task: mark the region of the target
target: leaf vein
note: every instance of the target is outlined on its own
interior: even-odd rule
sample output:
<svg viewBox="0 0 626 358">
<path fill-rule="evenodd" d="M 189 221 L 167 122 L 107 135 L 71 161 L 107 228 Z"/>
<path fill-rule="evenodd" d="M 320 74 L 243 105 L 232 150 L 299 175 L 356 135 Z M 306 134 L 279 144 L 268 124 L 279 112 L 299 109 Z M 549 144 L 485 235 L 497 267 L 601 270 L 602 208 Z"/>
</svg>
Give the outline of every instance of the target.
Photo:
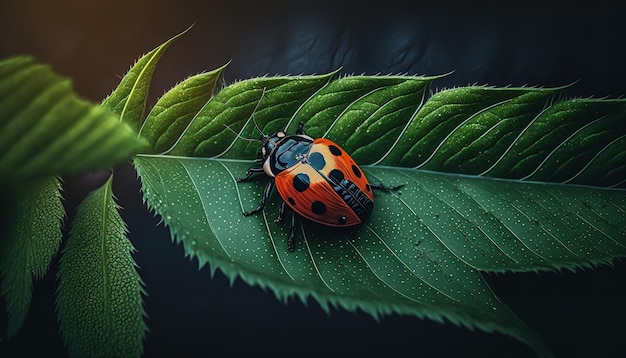
<svg viewBox="0 0 626 358">
<path fill-rule="evenodd" d="M 566 250 L 576 257 L 580 256 L 578 255 L 574 252 L 566 245 L 559 239 L 549 231 L 542 225 L 540 225 L 540 229 L 551 237 L 555 240 Z M 510 205 L 524 217 L 526 218 L 528 222 L 532 222 L 532 218 L 524 211 L 513 203 Z"/>
<path fill-rule="evenodd" d="M 513 97 L 508 99 L 495 103 L 482 109 L 471 115 L 460 123 L 445 136 L 441 140 L 440 142 L 430 155 L 422 163 L 412 168 L 415 169 L 419 169 L 425 165 L 438 153 L 440 148 L 445 144 L 447 140 L 451 137 L 461 128 L 468 122 L 477 116 L 489 110 L 498 106 L 503 105 L 516 99 L 518 97 Z"/>
<path fill-rule="evenodd" d="M 606 116 L 602 116 L 597 119 L 593 120 L 572 133 L 571 135 L 566 138 L 558 145 L 554 147 L 554 148 L 532 172 L 521 179 L 522 180 L 526 180 L 530 178 L 542 168 L 542 167 L 550 158 L 553 155 L 571 139 L 586 128 L 599 121 L 603 119 Z"/>
<path fill-rule="evenodd" d="M 530 252 L 535 255 L 543 261 L 547 261 L 546 258 L 539 254 L 533 250 L 522 240 L 520 236 L 505 223 L 504 220 L 486 207 L 474 196 L 463 188 L 459 186 L 459 189 L 467 195 L 485 212 L 491 213 L 491 214 L 510 235 L 515 239 Z"/>
<path fill-rule="evenodd" d="M 414 298 L 407 295 L 393 287 L 382 278 L 378 274 L 373 268 L 362 253 L 360 251 L 349 239 L 345 240 L 350 244 L 369 269 L 376 277 L 379 281 L 383 283 L 392 290 L 403 297 L 411 301 L 418 303 L 422 303 Z M 421 280 L 430 286 L 434 289 L 440 292 L 445 296 L 450 298 L 454 300 L 454 298 L 450 297 L 445 293 L 441 291 L 427 282 L 423 281 L 420 277 L 416 277 Z M 416 275 L 409 270 L 414 276 Z M 371 230 L 371 229 L 368 225 L 368 229 Z"/>
<path fill-rule="evenodd" d="M 107 241 L 107 227 L 109 216 L 109 211 L 108 209 L 109 205 L 108 201 L 111 194 L 109 192 L 110 188 L 110 184 L 108 183 L 104 185 L 104 191 L 102 207 L 100 238 L 100 253 L 102 257 L 101 263 L 103 290 L 103 296 L 105 323 L 106 330 L 109 331 L 112 329 L 112 315 L 110 303 L 111 297 L 109 277 L 109 264 L 106 241 Z M 108 179 L 112 181 L 112 178 Z"/>
<path fill-rule="evenodd" d="M 301 233 L 302 231 L 303 240 L 307 248 L 307 251 L 310 257 L 315 270 L 317 273 L 320 279 L 323 283 L 331 292 L 335 293 L 335 291 L 326 281 L 321 273 L 312 251 L 305 231 L 302 226 L 302 223 L 300 223 Z"/>
<path fill-rule="evenodd" d="M 269 238 L 277 258 L 277 259 L 281 266 L 283 270 L 289 277 L 292 281 L 295 281 L 294 277 L 291 274 L 284 264 L 279 254 L 277 246 L 275 242 L 274 237 L 271 230 L 269 226 L 269 221 L 267 220 L 267 216 L 265 210 L 262 210 L 262 214 L 267 234 Z"/>
<path fill-rule="evenodd" d="M 474 269 L 479 269 L 464 259 L 458 256 L 456 252 L 450 248 L 438 234 L 432 230 L 432 228 L 428 225 L 426 225 L 416 212 L 403 199 L 398 196 L 394 194 L 395 197 L 410 211 L 412 215 L 416 217 L 419 221 L 426 229 L 429 232 L 452 254 L 459 260 L 464 263 L 468 266 Z M 421 187 L 425 191 L 432 195 L 425 187 L 424 185 L 413 178 L 409 177 L 413 182 Z"/>
<path fill-rule="evenodd" d="M 290 117 L 287 123 L 284 128 L 285 131 L 290 127 L 293 122 L 295 118 L 302 109 L 306 105 L 317 95 L 331 83 L 331 79 L 329 78 L 327 82 L 323 85 L 316 91 L 303 101 Z"/>
<path fill-rule="evenodd" d="M 606 237 L 611 241 L 623 248 L 626 248 L 626 244 L 621 243 L 613 238 L 602 230 L 597 227 L 592 223 L 580 214 L 578 210 L 573 211 L 569 209 L 569 213 L 573 214 L 583 222 L 596 231 Z M 553 193 L 542 188 L 542 190 L 552 197 L 554 199 L 562 204 L 566 208 L 568 203 L 564 202 L 559 196 L 553 194 Z M 604 217 L 598 215 L 597 212 L 589 208 L 589 211 L 601 219 Z"/>
<path fill-rule="evenodd" d="M 210 102 L 215 98 L 211 96 L 211 98 L 207 100 L 203 106 L 196 112 L 180 135 L 177 139 L 171 146 L 170 148 L 159 154 L 164 155 L 170 153 L 178 144 L 185 135 L 191 126 L 192 126 L 199 116 Z"/>
<path fill-rule="evenodd" d="M 514 140 L 510 144 L 502 153 L 496 161 L 488 168 L 478 175 L 483 176 L 490 172 L 495 167 L 504 159 L 511 150 L 518 142 L 521 137 L 522 137 L 544 112 L 550 108 L 547 106 L 530 120 L 528 124 L 522 129 Z"/>
<path fill-rule="evenodd" d="M 456 208 L 450 203 L 444 199 L 440 198 L 436 193 L 431 191 L 431 194 L 439 200 L 446 204 L 456 212 L 460 216 L 468 222 L 474 225 L 500 252 L 515 263 L 519 263 L 519 261 L 508 254 L 497 242 L 492 239 L 490 235 L 485 232 L 482 226 L 467 217 L 460 208 Z M 460 187 L 446 178 L 446 177 L 441 178 L 446 182 L 452 187 L 460 193 L 464 195 L 472 201 L 479 208 L 484 209 L 472 196 Z"/>
<path fill-rule="evenodd" d="M 369 91 L 361 96 L 357 98 L 348 104 L 346 106 L 342 112 L 334 119 L 332 123 L 329 124 L 328 128 L 322 137 L 327 137 L 330 132 L 335 125 L 344 115 L 350 108 L 363 99 L 376 92 L 384 89 L 391 86 L 392 85 L 385 85 L 387 86 L 382 86 Z"/>
<path fill-rule="evenodd" d="M 408 119 L 401 132 L 397 136 L 394 142 L 383 156 L 378 160 L 371 165 L 376 165 L 380 163 L 387 158 L 396 146 L 402 137 L 406 132 L 409 126 L 412 124 L 413 120 L 417 114 L 422 108 L 426 98 L 426 89 L 422 89 L 422 96 L 420 104 L 416 108 L 415 110 Z"/>
<path fill-rule="evenodd" d="M 594 157 L 589 160 L 585 165 L 583 168 L 582 168 L 576 173 L 571 177 L 563 182 L 565 184 L 569 183 L 575 179 L 585 171 L 604 151 L 610 147 L 615 143 L 626 137 L 626 134 L 625 134 L 606 144 L 594 155 Z"/>
</svg>

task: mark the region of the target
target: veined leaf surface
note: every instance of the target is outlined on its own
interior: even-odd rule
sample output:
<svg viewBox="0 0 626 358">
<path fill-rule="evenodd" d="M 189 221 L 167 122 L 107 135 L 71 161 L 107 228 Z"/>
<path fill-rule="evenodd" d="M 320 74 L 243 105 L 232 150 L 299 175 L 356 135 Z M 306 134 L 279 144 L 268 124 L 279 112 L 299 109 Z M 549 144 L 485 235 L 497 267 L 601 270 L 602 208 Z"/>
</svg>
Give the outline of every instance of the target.
<svg viewBox="0 0 626 358">
<path fill-rule="evenodd" d="M 51 178 L 36 182 L 28 183 L 18 187 L 15 194 L 18 200 L 10 215 L 13 220 L 9 221 L 8 235 L 0 240 L 0 257 L 1 291 L 7 304 L 6 310 L 8 319 L 7 326 L 7 337 L 12 337 L 19 331 L 27 315 L 32 295 L 32 282 L 34 278 L 42 278 L 45 274 L 53 257 L 57 252 L 62 238 L 61 223 L 64 212 L 60 196 L 60 184 L 58 178 Z"/>
<path fill-rule="evenodd" d="M 108 109 L 119 116 L 121 120 L 129 124 L 134 130 L 138 131 L 142 125 L 145 118 L 145 109 L 150 85 L 154 71 L 159 60 L 172 43 L 189 30 L 187 30 L 173 37 L 156 48 L 139 58 L 133 66 L 124 76 L 115 90 L 102 102 L 101 106 Z"/>
<path fill-rule="evenodd" d="M 555 101 L 557 89 L 468 87 L 443 91 L 427 98 L 430 82 L 436 78 L 392 76 L 386 77 L 357 76 L 323 80 L 311 90 L 271 94 L 279 85 L 294 88 L 304 85 L 300 77 L 249 80 L 227 87 L 209 100 L 169 152 L 163 155 L 137 157 L 135 162 L 147 204 L 159 214 L 188 254 L 225 272 L 229 277 L 270 288 L 279 296 L 312 296 L 324 307 L 339 305 L 348 309 L 359 308 L 375 316 L 393 311 L 509 334 L 534 347 L 539 354 L 549 354 L 539 339 L 494 296 L 479 272 L 534 271 L 593 266 L 626 255 L 626 194 L 623 190 L 564 185 L 560 182 L 615 186 L 624 182 L 623 131 L 618 123 L 626 116 L 626 101 L 577 100 Z M 303 220 L 298 227 L 295 253 L 286 251 L 287 225 L 273 223 L 280 200 L 276 194 L 262 213 L 244 218 L 241 212 L 257 207 L 265 180 L 237 184 L 235 178 L 242 177 L 254 157 L 259 145 L 235 138 L 225 124 L 245 138 L 259 138 L 259 130 L 266 134 L 285 129 L 289 134 L 301 120 L 310 136 L 327 136 L 355 155 L 372 182 L 407 185 L 396 193 L 377 193 L 374 213 L 362 226 L 342 230 L 330 229 Z M 578 160 L 563 163 L 564 153 L 572 153 Z M 586 172 L 591 169 L 609 173 L 599 178 Z M 504 178 L 525 178 L 531 181 L 492 179 L 488 175 Z M 611 153 L 611 161 L 599 161 Z M 253 120 L 249 118 L 258 104 Z"/>
<path fill-rule="evenodd" d="M 127 237 L 125 224 L 120 216 L 111 189 L 112 175 L 103 186 L 89 194 L 79 207 L 62 254 L 58 276 L 59 281 L 56 306 L 61 332 L 71 357 L 140 357 L 143 351 L 143 340 L 146 330 L 142 300 L 143 284 L 135 269 L 136 265 L 131 255 L 134 249 Z"/>
<path fill-rule="evenodd" d="M 504 89 L 471 87 L 453 89 L 440 92 L 430 98 L 408 126 L 406 132 L 399 138 L 398 143 L 380 163 L 440 171 L 505 178 L 605 186 L 617 186 L 624 187 L 626 175 L 626 156 L 624 152 L 626 137 L 626 128 L 623 124 L 626 117 L 626 100 L 572 99 L 552 103 L 555 89 Z"/>
<path fill-rule="evenodd" d="M 312 294 L 324 308 L 330 304 L 352 309 L 358 307 L 375 316 L 384 313 L 397 312 L 440 320 L 444 318 L 456 323 L 509 334 L 537 348 L 542 346 L 535 338 L 493 294 L 480 275 L 480 271 L 531 271 L 598 264 L 626 254 L 626 237 L 622 225 L 625 219 L 626 194 L 620 191 L 504 181 L 380 167 L 367 167 L 366 172 L 371 179 L 395 183 L 401 180 L 408 185 L 399 193 L 376 195 L 376 208 L 369 221 L 357 228 L 337 231 L 304 221 L 297 231 L 296 252 L 290 253 L 286 249 L 288 226 L 272 222 L 278 212 L 278 198 L 274 198 L 261 215 L 244 218 L 241 212 L 255 207 L 260 199 L 261 186 L 253 184 L 237 185 L 235 178 L 243 175 L 250 163 L 196 158 L 139 157 L 135 162 L 143 182 L 144 194 L 150 206 L 163 217 L 177 239 L 183 243 L 187 253 L 198 258 L 200 263 L 219 268 L 232 278 L 240 276 L 248 283 L 270 288 L 280 297 L 296 294 L 303 298 Z"/>
<path fill-rule="evenodd" d="M 161 97 L 149 113 L 139 132 L 140 136 L 149 140 L 152 145 L 153 152 L 160 153 L 171 148 L 196 115 L 213 95 L 221 79 L 222 73 L 226 66 L 224 66 L 215 70 L 190 77 L 173 88 Z"/>
</svg>

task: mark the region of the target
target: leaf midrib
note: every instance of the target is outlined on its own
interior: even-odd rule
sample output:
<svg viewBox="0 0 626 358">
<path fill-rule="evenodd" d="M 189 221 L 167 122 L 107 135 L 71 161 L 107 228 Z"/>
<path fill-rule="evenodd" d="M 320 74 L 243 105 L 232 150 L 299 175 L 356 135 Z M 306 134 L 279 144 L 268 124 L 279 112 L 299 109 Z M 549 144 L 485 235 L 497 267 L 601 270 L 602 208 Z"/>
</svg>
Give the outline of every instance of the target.
<svg viewBox="0 0 626 358">
<path fill-rule="evenodd" d="M 144 77 L 145 72 L 154 69 L 149 66 L 153 62 L 154 58 L 161 54 L 158 52 L 165 46 L 169 46 L 169 42 L 166 43 L 159 46 L 147 62 L 145 66 L 141 70 L 133 84 L 131 89 L 126 97 L 122 99 L 124 101 L 124 105 L 120 113 L 119 120 L 128 122 L 132 124 L 132 120 L 129 121 L 128 119 L 124 118 L 126 113 L 127 109 L 132 101 L 130 99 L 134 94 L 139 83 L 141 83 Z M 145 104 L 148 96 L 143 96 L 143 106 L 142 111 L 145 111 Z"/>
<path fill-rule="evenodd" d="M 112 316 L 110 302 L 111 291 L 110 290 L 109 269 L 109 257 L 108 257 L 106 244 L 107 224 L 109 216 L 108 209 L 108 201 L 112 177 L 112 174 L 105 185 L 102 207 L 102 216 L 100 238 L 100 247 L 102 258 L 101 263 L 101 267 L 103 275 L 102 279 L 103 285 L 104 310 L 105 322 L 105 329 L 108 335 L 112 328 Z"/>
</svg>

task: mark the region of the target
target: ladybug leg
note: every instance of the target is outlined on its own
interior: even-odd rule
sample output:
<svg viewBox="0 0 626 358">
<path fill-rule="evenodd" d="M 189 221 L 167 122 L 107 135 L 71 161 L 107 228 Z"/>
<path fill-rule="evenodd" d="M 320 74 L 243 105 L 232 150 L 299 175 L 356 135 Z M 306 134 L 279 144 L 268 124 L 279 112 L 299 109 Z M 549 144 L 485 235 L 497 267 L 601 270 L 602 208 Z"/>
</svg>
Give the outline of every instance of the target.
<svg viewBox="0 0 626 358">
<path fill-rule="evenodd" d="M 243 214 L 244 216 L 248 216 L 256 213 L 260 211 L 264 208 L 268 201 L 271 193 L 274 187 L 274 180 L 270 180 L 267 184 L 264 190 L 263 196 L 261 200 L 260 205 L 256 208 L 250 211 L 244 212 Z"/>
<path fill-rule="evenodd" d="M 294 249 L 295 228 L 296 227 L 295 222 L 295 211 L 294 213 L 292 209 L 290 224 L 290 232 L 288 240 L 288 250 L 293 253 Z"/>
<path fill-rule="evenodd" d="M 392 187 L 388 187 L 384 185 L 381 183 L 371 183 L 370 186 L 373 190 L 379 190 L 386 193 L 396 190 L 404 186 L 406 185 L 404 184 L 399 185 Z"/>
<path fill-rule="evenodd" d="M 273 221 L 276 223 L 278 223 L 282 221 L 283 220 L 286 206 L 286 204 L 283 200 L 279 208 L 279 213 L 278 217 Z"/>
<path fill-rule="evenodd" d="M 294 213 L 292 209 L 291 213 L 290 228 L 290 232 L 288 240 L 288 250 L 291 252 L 295 251 L 294 250 L 295 226 L 295 211 Z M 283 201 L 280 206 L 279 211 L 279 216 L 274 220 L 275 224 L 280 222 L 284 219 L 285 211 L 287 206 L 285 202 Z"/>
<path fill-rule="evenodd" d="M 254 174 L 263 172 L 263 168 L 261 167 L 252 167 L 248 169 L 245 176 L 241 178 L 237 178 L 237 182 L 243 182 L 249 180 Z"/>
</svg>

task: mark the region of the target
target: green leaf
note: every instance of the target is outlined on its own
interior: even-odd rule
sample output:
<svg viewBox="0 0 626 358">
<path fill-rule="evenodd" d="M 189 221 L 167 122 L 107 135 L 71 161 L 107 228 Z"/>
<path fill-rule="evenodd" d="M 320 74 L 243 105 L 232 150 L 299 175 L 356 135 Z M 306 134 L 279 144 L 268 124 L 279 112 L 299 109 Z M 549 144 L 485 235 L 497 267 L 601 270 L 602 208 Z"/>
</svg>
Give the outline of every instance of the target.
<svg viewBox="0 0 626 358">
<path fill-rule="evenodd" d="M 190 77 L 173 88 L 161 97 L 148 115 L 139 133 L 141 137 L 148 139 L 156 153 L 164 152 L 172 147 L 195 116 L 206 104 L 208 100 L 212 97 L 226 66 L 214 70 Z"/>
<path fill-rule="evenodd" d="M 442 91 L 427 98 L 433 77 L 392 76 L 327 78 L 303 77 L 316 85 L 303 84 L 302 77 L 275 77 L 238 82 L 217 93 L 195 116 L 172 150 L 161 155 L 139 155 L 134 162 L 142 182 L 144 198 L 170 228 L 173 238 L 182 243 L 187 254 L 235 279 L 269 288 L 281 299 L 295 295 L 303 300 L 312 295 L 325 309 L 334 304 L 350 310 L 358 308 L 375 316 L 395 312 L 508 334 L 532 346 L 541 356 L 550 352 L 536 335 L 498 300 L 482 277 L 481 272 L 521 272 L 592 267 L 626 255 L 626 194 L 624 190 L 566 185 L 562 182 L 614 186 L 625 183 L 623 129 L 619 122 L 626 116 L 626 100 L 577 99 L 557 101 L 558 89 L 465 87 Z M 297 226 L 296 252 L 287 252 L 288 225 L 274 223 L 281 199 L 275 194 L 263 212 L 245 218 L 241 213 L 259 205 L 265 180 L 236 183 L 253 163 L 242 159 L 255 159 L 259 144 L 239 139 L 223 125 L 227 125 L 245 139 L 284 130 L 290 134 L 301 120 L 308 135 L 330 138 L 354 154 L 371 181 L 405 185 L 399 192 L 377 193 L 374 211 L 362 226 L 343 229 L 329 228 L 303 220 Z M 307 90 L 276 92 L 277 88 L 303 88 Z M 489 177 L 530 179 L 526 181 L 493 179 Z"/>
<path fill-rule="evenodd" d="M 318 76 L 284 77 L 268 77 L 252 79 L 235 83 L 225 88 L 214 96 L 195 116 L 193 120 L 168 154 L 182 156 L 209 156 L 224 155 L 228 157 L 235 157 L 243 154 L 249 157 L 255 156 L 258 148 L 248 143 L 238 142 L 233 143 L 232 139 L 234 135 L 225 125 L 238 132 L 245 137 L 258 138 L 260 134 L 256 130 L 253 124 L 249 121 L 254 111 L 254 117 L 257 123 L 263 123 L 263 130 L 269 132 L 284 128 L 288 123 L 292 123 L 291 116 L 302 106 L 303 102 L 326 85 L 335 73 Z"/>
<path fill-rule="evenodd" d="M 388 152 L 384 159 L 370 163 L 503 178 L 581 184 L 599 186 L 623 186 L 626 175 L 626 156 L 623 151 L 626 134 L 626 126 L 622 125 L 626 115 L 626 100 L 573 99 L 552 103 L 557 89 L 464 87 L 443 91 L 433 95 L 411 121 L 392 148 L 379 148 Z"/>
<path fill-rule="evenodd" d="M 412 135 L 403 135 L 389 155 L 381 164 L 398 165 L 409 167 L 424 167 L 435 170 L 449 170 L 458 168 L 461 172 L 472 174 L 492 164 L 488 161 L 481 160 L 480 156 L 491 158 L 502 152 L 515 138 L 514 134 L 520 131 L 544 109 L 555 93 L 555 89 L 523 89 L 519 88 L 501 89 L 478 87 L 467 87 L 442 91 L 432 96 L 406 130 Z M 480 151 L 490 151 L 495 154 L 487 154 Z M 421 161 L 427 161 L 426 166 Z"/>
<path fill-rule="evenodd" d="M 0 274 L 2 279 L 1 290 L 7 304 L 6 309 L 8 319 L 7 326 L 7 335 L 10 339 L 19 331 L 27 315 L 32 295 L 32 286 L 33 278 L 39 279 L 44 276 L 52 259 L 58 250 L 62 236 L 61 227 L 61 220 L 64 215 L 64 211 L 61 200 L 59 179 L 51 178 L 37 182 L 25 184 L 15 189 L 16 205 L 12 209 L 11 218 L 8 222 L 7 235 L 0 242 Z"/>
<path fill-rule="evenodd" d="M 62 254 L 58 276 L 58 286 L 56 306 L 61 332 L 71 357 L 140 357 L 143 350 L 142 342 L 147 328 L 143 320 L 145 314 L 142 304 L 143 284 L 135 269 L 136 265 L 131 255 L 134 249 L 127 237 L 125 224 L 120 216 L 111 189 L 112 176 L 102 187 L 89 194 L 79 207 L 71 228 L 67 242 Z"/>
<path fill-rule="evenodd" d="M 334 81 L 310 98 L 295 115 L 294 123 L 307 122 L 307 133 L 314 137 L 325 137 L 342 144 L 342 146 L 357 162 L 366 164 L 380 160 L 387 150 L 394 145 L 398 138 L 406 129 L 407 119 L 412 117 L 423 104 L 432 81 L 439 77 L 386 76 L 382 77 L 350 76 Z"/>
<path fill-rule="evenodd" d="M 626 100 L 573 99 L 557 103 L 545 111 L 537 120 L 532 130 L 513 146 L 505 158 L 491 170 L 489 175 L 498 175 L 504 171 L 515 173 L 515 176 L 523 179 L 603 186 L 624 186 L 624 178 L 626 178 L 626 128 L 623 123 L 626 116 Z M 546 132 L 542 135 L 539 128 Z"/>
<path fill-rule="evenodd" d="M 59 76 L 46 66 L 34 62 L 30 57 L 15 57 L 0 62 L 0 182 L 7 181 L 19 182 L 25 179 L 39 179 L 58 175 L 77 174 L 96 169 L 111 167 L 127 159 L 141 149 L 144 144 L 128 126 L 119 122 L 118 118 L 109 112 L 77 97 L 72 91 L 70 81 Z"/>
<path fill-rule="evenodd" d="M 174 41 L 186 33 L 190 29 L 187 29 L 141 57 L 125 75 L 116 89 L 103 101 L 101 105 L 119 116 L 121 120 L 127 123 L 138 132 L 141 127 L 144 120 L 145 108 L 152 76 L 155 68 L 162 55 Z"/>
<path fill-rule="evenodd" d="M 439 320 L 445 319 L 462 325 L 509 334 L 543 351 L 541 343 L 493 294 L 482 278 L 479 272 L 528 271 L 586 266 L 609 262 L 613 257 L 626 255 L 626 235 L 622 224 L 626 219 L 626 196 L 623 191 L 504 181 L 432 173 L 402 169 L 369 167 L 366 172 L 370 179 L 393 183 L 408 183 L 401 193 L 376 195 L 376 209 L 365 224 L 355 229 L 329 229 L 304 221 L 297 231 L 296 253 L 286 251 L 288 226 L 272 222 L 278 211 L 278 198 L 274 198 L 262 214 L 244 218 L 240 212 L 256 207 L 260 198 L 262 185 L 237 185 L 235 178 L 243 175 L 250 163 L 221 160 L 140 156 L 135 161 L 148 205 L 161 215 L 178 241 L 182 241 L 187 254 L 198 258 L 201 266 L 208 262 L 212 268 L 219 268 L 232 279 L 239 276 L 248 283 L 271 288 L 281 299 L 294 294 L 304 299 L 311 294 L 323 307 L 338 305 L 348 309 L 359 308 L 375 316 L 385 313 L 396 312 Z"/>
</svg>

